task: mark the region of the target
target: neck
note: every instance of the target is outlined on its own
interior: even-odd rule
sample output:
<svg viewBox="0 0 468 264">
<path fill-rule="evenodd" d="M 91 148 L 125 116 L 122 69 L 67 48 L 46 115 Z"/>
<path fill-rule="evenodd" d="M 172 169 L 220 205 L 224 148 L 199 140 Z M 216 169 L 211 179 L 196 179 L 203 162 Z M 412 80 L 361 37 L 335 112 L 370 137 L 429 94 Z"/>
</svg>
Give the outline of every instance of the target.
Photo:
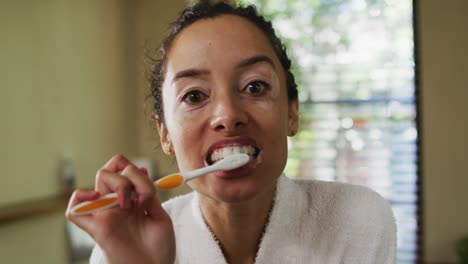
<svg viewBox="0 0 468 264">
<path fill-rule="evenodd" d="M 254 263 L 259 246 L 268 221 L 269 214 L 272 208 L 275 192 L 275 188 L 260 194 L 251 200 L 235 203 L 227 203 L 215 200 L 204 196 L 200 196 L 200 205 L 206 222 L 220 244 L 223 253 L 227 262 L 232 264 L 239 263 Z"/>
</svg>

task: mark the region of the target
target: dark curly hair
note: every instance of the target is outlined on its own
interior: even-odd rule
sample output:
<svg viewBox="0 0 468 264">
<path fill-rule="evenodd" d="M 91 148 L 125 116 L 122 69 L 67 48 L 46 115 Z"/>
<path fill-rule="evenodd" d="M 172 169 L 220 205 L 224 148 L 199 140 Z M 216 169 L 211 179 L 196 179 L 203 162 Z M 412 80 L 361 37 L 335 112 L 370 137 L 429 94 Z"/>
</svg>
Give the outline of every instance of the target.
<svg viewBox="0 0 468 264">
<path fill-rule="evenodd" d="M 270 21 L 266 21 L 264 17 L 260 15 L 255 7 L 251 5 L 247 6 L 233 6 L 224 2 L 210 3 L 205 1 L 189 7 L 182 11 L 178 19 L 173 23 L 169 33 L 165 40 L 161 44 L 159 52 L 159 58 L 153 66 L 150 79 L 151 89 L 151 95 L 154 101 L 154 110 L 155 116 L 159 121 L 164 122 L 164 116 L 162 94 L 162 85 L 164 81 L 165 73 L 165 68 L 167 61 L 167 55 L 176 36 L 187 27 L 199 20 L 218 17 L 222 15 L 233 15 L 241 17 L 251 22 L 264 32 L 271 44 L 285 72 L 288 98 L 290 102 L 294 101 L 298 96 L 297 86 L 293 75 L 291 71 L 291 61 L 287 55 L 286 48 L 279 38 L 277 37 Z"/>
</svg>

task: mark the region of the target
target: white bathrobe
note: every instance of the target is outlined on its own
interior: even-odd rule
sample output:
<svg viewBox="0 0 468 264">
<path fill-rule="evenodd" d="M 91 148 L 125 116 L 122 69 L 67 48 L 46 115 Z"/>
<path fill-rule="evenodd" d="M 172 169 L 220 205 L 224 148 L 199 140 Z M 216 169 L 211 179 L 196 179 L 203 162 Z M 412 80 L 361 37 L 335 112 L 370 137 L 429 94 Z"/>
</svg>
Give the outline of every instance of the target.
<svg viewBox="0 0 468 264">
<path fill-rule="evenodd" d="M 395 263 L 396 245 L 396 226 L 392 211 L 388 203 L 378 194 L 366 188 L 347 184 L 306 180 L 292 180 L 282 176 L 278 180 L 275 200 L 268 224 L 262 239 L 255 263 L 260 264 L 299 264 L 316 263 L 320 264 L 333 263 L 386 264 Z M 172 199 L 163 204 L 173 222 L 176 238 L 176 263 L 185 264 L 223 264 L 227 263 L 214 236 L 210 231 L 202 217 L 197 193 L 193 192 Z M 106 263 L 105 257 L 100 249 L 96 246 L 91 257 L 91 264 Z"/>
</svg>

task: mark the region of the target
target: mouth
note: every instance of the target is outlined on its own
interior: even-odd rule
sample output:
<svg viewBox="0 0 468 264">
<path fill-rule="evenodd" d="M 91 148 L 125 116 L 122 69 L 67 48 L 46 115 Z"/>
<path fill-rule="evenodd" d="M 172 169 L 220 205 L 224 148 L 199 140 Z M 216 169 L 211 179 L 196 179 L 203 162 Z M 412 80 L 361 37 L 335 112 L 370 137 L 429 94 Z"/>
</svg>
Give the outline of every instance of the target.
<svg viewBox="0 0 468 264">
<path fill-rule="evenodd" d="M 261 152 L 259 147 L 254 144 L 250 143 L 251 144 L 244 144 L 232 143 L 229 145 L 220 145 L 212 147 L 208 152 L 205 160 L 208 165 L 211 165 L 219 161 L 228 156 L 241 153 L 249 155 L 251 161 L 256 159 Z"/>
</svg>

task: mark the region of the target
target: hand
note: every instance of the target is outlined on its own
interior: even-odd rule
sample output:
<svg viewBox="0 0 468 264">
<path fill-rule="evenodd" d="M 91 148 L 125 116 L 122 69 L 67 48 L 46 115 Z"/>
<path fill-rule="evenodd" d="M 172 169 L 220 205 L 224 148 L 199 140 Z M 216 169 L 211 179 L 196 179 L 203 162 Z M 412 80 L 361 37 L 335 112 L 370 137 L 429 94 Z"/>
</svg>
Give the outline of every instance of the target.
<svg viewBox="0 0 468 264">
<path fill-rule="evenodd" d="M 175 240 L 173 226 L 170 218 L 162 207 L 160 202 L 155 194 L 156 190 L 152 182 L 143 170 L 139 169 L 122 155 L 116 155 L 105 164 L 98 172 L 96 176 L 96 190 L 76 190 L 70 199 L 66 214 L 67 218 L 91 235 L 105 253 L 109 263 L 174 263 L 175 255 Z M 115 191 L 118 195 L 119 207 L 98 211 L 90 215 L 75 216 L 70 214 L 69 210 L 75 205 L 84 201 L 93 200 L 101 196 Z M 136 198 L 132 193 L 137 193 Z"/>
</svg>

